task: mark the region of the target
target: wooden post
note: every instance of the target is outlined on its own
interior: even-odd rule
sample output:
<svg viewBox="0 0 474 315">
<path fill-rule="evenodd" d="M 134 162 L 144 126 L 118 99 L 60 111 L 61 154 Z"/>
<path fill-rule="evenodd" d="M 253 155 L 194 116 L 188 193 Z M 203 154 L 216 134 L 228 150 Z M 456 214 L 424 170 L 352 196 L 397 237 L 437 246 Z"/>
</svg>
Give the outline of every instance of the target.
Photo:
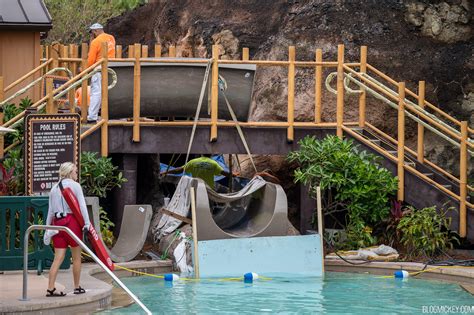
<svg viewBox="0 0 474 315">
<path fill-rule="evenodd" d="M 194 252 L 193 250 L 194 256 L 194 270 L 195 278 L 198 279 L 200 278 L 199 265 L 198 245 L 197 230 L 196 210 L 195 191 L 194 187 L 190 187 L 191 206 L 192 218 L 192 228 L 193 238 Z"/>
<path fill-rule="evenodd" d="M 81 104 L 81 118 L 83 122 L 87 121 L 88 110 L 89 104 L 89 98 L 87 97 L 88 93 L 87 94 L 88 88 L 88 84 L 87 80 L 83 80 L 81 86 L 82 95 Z M 81 48 L 81 69 L 82 71 L 86 69 L 87 67 L 88 59 L 87 61 L 88 55 L 88 44 L 86 43 L 82 43 Z"/>
<path fill-rule="evenodd" d="M 324 235 L 323 224 L 322 205 L 321 190 L 320 186 L 317 186 L 317 211 L 318 229 L 318 233 L 320 237 L 321 254 L 322 264 L 322 271 L 324 275 Z"/>
<path fill-rule="evenodd" d="M 59 49 L 59 44 L 55 44 L 51 46 L 51 58 L 53 59 L 51 65 L 51 69 L 57 68 L 58 67 Z"/>
<path fill-rule="evenodd" d="M 344 45 L 340 44 L 338 47 L 338 55 L 337 78 L 337 104 L 336 117 L 337 131 L 337 135 L 341 140 L 343 136 L 342 124 L 343 126 L 344 106 L 344 67 L 343 69 L 344 61 Z"/>
<path fill-rule="evenodd" d="M 315 123 L 321 123 L 322 101 L 322 65 L 317 65 L 315 68 Z M 316 51 L 315 58 L 316 62 L 322 62 L 322 49 L 317 49 Z"/>
<path fill-rule="evenodd" d="M 140 86 L 141 75 L 140 60 L 140 44 L 135 44 L 135 50 L 134 48 L 135 53 L 134 74 L 134 80 L 133 103 L 133 142 L 140 142 L 140 99 L 141 95 Z"/>
<path fill-rule="evenodd" d="M 418 128 L 417 149 L 417 159 L 420 163 L 424 163 L 424 127 L 422 124 L 418 123 Z M 426 107 L 425 106 L 425 81 L 419 81 L 418 98 L 418 105 L 422 108 Z"/>
<path fill-rule="evenodd" d="M 398 146 L 397 165 L 398 187 L 398 192 L 397 196 L 399 201 L 404 201 L 404 172 L 405 142 L 405 101 L 404 103 L 405 95 L 405 82 L 399 82 L 398 87 L 399 96 L 398 117 Z"/>
<path fill-rule="evenodd" d="M 46 95 L 48 96 L 47 100 L 46 111 L 47 114 L 56 114 L 57 112 L 57 108 L 55 108 L 53 97 L 53 78 L 49 77 L 47 78 L 46 79 Z"/>
<path fill-rule="evenodd" d="M 366 91 L 365 89 L 361 87 L 361 92 L 359 95 L 359 127 L 363 128 L 365 127 L 366 113 Z M 367 46 L 361 46 L 360 67 L 360 73 L 363 74 L 367 73 Z"/>
<path fill-rule="evenodd" d="M 1 103 L 4 99 L 4 80 L 3 76 L 0 76 L 0 101 Z M 0 158 L 3 158 L 4 156 L 4 136 L 2 135 L 0 135 Z M 3 125 L 4 123 L 4 116 L 3 107 L 0 107 L 0 125 Z"/>
<path fill-rule="evenodd" d="M 108 56 L 108 47 L 106 42 L 102 42 L 101 50 L 103 61 L 101 67 L 101 117 L 104 122 L 101 127 L 101 154 L 104 158 L 108 156 L 108 122 L 109 118 L 108 109 Z M 87 95 L 87 91 L 82 91 L 86 92 Z"/>
<path fill-rule="evenodd" d="M 63 58 L 68 58 L 69 56 L 69 47 L 66 45 L 60 45 L 60 57 Z M 69 68 L 69 62 L 63 61 L 60 63 L 60 67 L 67 68 Z M 59 74 L 65 76 L 68 74 L 64 71 L 63 73 L 63 71 Z"/>
<path fill-rule="evenodd" d="M 128 58 L 135 58 L 134 47 L 134 45 L 129 45 L 128 48 Z"/>
<path fill-rule="evenodd" d="M 116 48 L 116 58 L 122 58 L 122 45 L 117 45 Z"/>
<path fill-rule="evenodd" d="M 161 52 L 162 50 L 161 45 L 157 44 L 155 44 L 154 49 L 154 54 L 155 58 L 160 58 L 161 56 Z"/>
<path fill-rule="evenodd" d="M 213 142 L 217 140 L 217 130 L 218 108 L 218 70 L 219 48 L 217 45 L 213 45 L 212 48 L 212 59 L 213 57 L 212 66 L 211 89 L 211 128 L 210 141 Z"/>
<path fill-rule="evenodd" d="M 141 48 L 141 57 L 144 58 L 148 58 L 148 47 L 147 45 L 143 45 Z"/>
<path fill-rule="evenodd" d="M 176 57 L 176 46 L 172 45 L 169 48 L 169 57 Z"/>
<path fill-rule="evenodd" d="M 459 226 L 459 233 L 462 238 L 466 237 L 467 233 L 467 211 L 466 207 L 467 195 L 467 177 L 468 169 L 467 165 L 468 153 L 467 147 L 468 135 L 468 121 L 461 121 L 461 130 L 460 153 L 460 209 L 459 213 L 460 217 Z"/>
<path fill-rule="evenodd" d="M 74 44 L 70 44 L 69 47 L 70 57 L 73 58 L 78 58 L 78 46 Z M 73 74 L 74 77 L 77 73 L 77 69 L 78 67 L 77 62 L 71 62 L 71 64 L 69 68 Z"/>
<path fill-rule="evenodd" d="M 295 58 L 296 60 L 295 46 L 289 46 L 289 51 L 288 82 L 288 107 L 287 118 L 288 122 L 287 137 L 287 142 L 292 143 L 294 139 L 294 104 L 295 82 Z"/>
<path fill-rule="evenodd" d="M 73 88 L 68 91 L 68 99 L 70 112 L 73 113 L 75 112 L 75 88 Z M 69 57 L 74 58 L 78 57 L 75 54 L 75 49 L 76 45 L 71 44 L 67 47 L 69 51 Z M 68 67 L 71 71 L 74 77 L 76 73 L 77 67 L 77 66 L 76 62 L 72 61 L 68 63 Z"/>
<path fill-rule="evenodd" d="M 244 46 L 242 53 L 242 60 L 247 61 L 249 60 L 249 48 L 245 47 Z"/>
</svg>

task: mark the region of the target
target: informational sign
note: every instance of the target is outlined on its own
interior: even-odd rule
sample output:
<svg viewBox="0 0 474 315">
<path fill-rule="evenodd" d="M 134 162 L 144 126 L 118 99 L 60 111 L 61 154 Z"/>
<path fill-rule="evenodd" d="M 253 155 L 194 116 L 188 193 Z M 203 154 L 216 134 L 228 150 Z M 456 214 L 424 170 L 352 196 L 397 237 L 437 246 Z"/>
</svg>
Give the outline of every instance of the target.
<svg viewBox="0 0 474 315">
<path fill-rule="evenodd" d="M 57 114 L 53 115 L 35 114 L 31 114 L 26 117 L 25 134 L 25 174 L 26 194 L 31 195 L 48 192 L 51 188 L 59 179 L 58 170 L 60 165 L 65 162 L 73 162 L 79 169 L 80 157 L 80 115 L 76 114 Z"/>
<path fill-rule="evenodd" d="M 53 90 L 57 89 L 68 81 L 70 81 L 68 77 L 52 75 L 46 75 L 43 77 L 42 86 L 42 97 L 46 96 L 47 92 L 46 91 L 46 79 L 48 78 L 52 78 L 53 80 Z M 64 95 L 60 97 L 57 101 L 61 103 L 63 103 L 68 100 L 68 95 L 66 92 Z"/>
</svg>

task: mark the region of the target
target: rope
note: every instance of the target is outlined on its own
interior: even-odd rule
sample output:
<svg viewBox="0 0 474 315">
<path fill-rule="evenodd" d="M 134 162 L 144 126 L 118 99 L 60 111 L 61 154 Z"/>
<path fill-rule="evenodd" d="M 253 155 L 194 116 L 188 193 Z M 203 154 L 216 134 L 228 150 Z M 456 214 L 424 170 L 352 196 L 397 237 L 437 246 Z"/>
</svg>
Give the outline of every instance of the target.
<svg viewBox="0 0 474 315">
<path fill-rule="evenodd" d="M 229 111 L 237 129 L 239 135 L 246 151 L 248 156 L 249 156 L 251 163 L 255 171 L 255 173 L 257 173 L 257 169 L 250 151 L 246 140 L 242 130 L 235 114 L 229 102 L 225 93 L 226 88 L 227 90 L 227 85 L 225 80 L 220 76 L 219 77 L 219 87 L 222 92 Z"/>
<path fill-rule="evenodd" d="M 207 83 L 212 62 L 212 59 L 209 59 L 207 65 L 205 73 L 203 80 L 202 86 L 198 103 L 196 110 L 192 131 L 190 139 L 188 146 L 185 162 L 185 166 L 187 164 L 192 145 L 194 138 L 195 132 L 197 125 L 204 95 Z M 183 175 L 184 173 L 184 168 L 183 170 Z"/>
</svg>

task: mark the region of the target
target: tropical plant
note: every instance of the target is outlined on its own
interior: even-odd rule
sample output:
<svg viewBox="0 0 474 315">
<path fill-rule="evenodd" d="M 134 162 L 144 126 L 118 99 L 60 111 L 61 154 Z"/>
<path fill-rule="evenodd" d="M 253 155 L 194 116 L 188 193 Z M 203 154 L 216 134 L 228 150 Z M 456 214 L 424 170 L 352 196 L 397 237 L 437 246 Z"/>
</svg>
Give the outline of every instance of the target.
<svg viewBox="0 0 474 315">
<path fill-rule="evenodd" d="M 308 136 L 299 141 L 299 150 L 290 153 L 288 157 L 290 161 L 298 162 L 299 166 L 294 173 L 295 181 L 309 186 L 311 195 L 315 197 L 316 188 L 320 186 L 325 193 L 329 200 L 325 209 L 325 215 L 348 210 L 348 226 L 352 221 L 366 225 L 372 225 L 387 217 L 389 212 L 389 196 L 395 194 L 397 187 L 397 181 L 388 170 L 379 166 L 377 157 L 364 151 L 353 145 L 353 140 L 342 140 L 335 136 L 327 136 L 324 140 L 319 140 L 314 137 Z"/>
<path fill-rule="evenodd" d="M 10 103 L 3 106 L 4 116 L 4 123 L 10 120 L 22 112 L 27 108 L 32 105 L 32 100 L 27 97 L 21 100 L 18 106 Z M 16 142 L 21 143 L 23 142 L 24 128 L 23 120 L 14 128 L 16 132 L 12 132 L 5 135 L 4 145 L 7 146 Z"/>
<path fill-rule="evenodd" d="M 78 44 L 89 40 L 88 28 L 91 24 L 96 23 L 104 24 L 110 19 L 147 2 L 146 0 L 70 0 L 66 1 L 62 0 L 46 0 L 45 3 L 54 22 L 53 28 L 48 34 L 47 42 L 75 43 Z"/>
<path fill-rule="evenodd" d="M 111 158 L 102 157 L 98 157 L 96 152 L 82 152 L 81 157 L 81 177 L 80 182 L 86 195 L 102 197 L 106 197 L 108 191 L 116 187 L 121 187 L 122 184 L 127 181 L 123 176 L 121 172 L 117 170 L 118 168 L 112 164 Z"/>
<path fill-rule="evenodd" d="M 8 196 L 12 196 L 23 195 L 25 192 L 25 186 L 24 169 L 22 149 L 19 147 L 9 150 L 8 154 L 3 161 L 1 166 L 3 177 L 2 183 L 4 184 L 1 192 Z"/>
<path fill-rule="evenodd" d="M 457 211 L 453 208 L 441 209 L 437 211 L 435 206 L 417 210 L 413 207 L 409 207 L 400 220 L 397 228 L 401 233 L 401 242 L 406 248 L 408 257 L 414 257 L 424 255 L 431 256 L 452 247 L 454 242 L 459 242 L 458 238 L 449 232 L 449 227 L 452 220 L 445 215 L 450 211 Z"/>
<path fill-rule="evenodd" d="M 100 220 L 100 229 L 104 243 L 109 247 L 112 247 L 113 244 L 115 239 L 112 230 L 112 228 L 116 225 L 112 222 L 111 222 L 107 215 L 107 213 L 101 206 L 99 210 Z"/>
</svg>

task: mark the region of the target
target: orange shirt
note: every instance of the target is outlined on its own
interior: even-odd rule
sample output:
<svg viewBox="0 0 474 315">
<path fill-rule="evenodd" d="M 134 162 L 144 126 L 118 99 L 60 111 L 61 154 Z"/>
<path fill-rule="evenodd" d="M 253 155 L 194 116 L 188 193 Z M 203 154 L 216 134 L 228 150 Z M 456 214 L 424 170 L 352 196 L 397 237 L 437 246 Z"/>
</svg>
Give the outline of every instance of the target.
<svg viewBox="0 0 474 315">
<path fill-rule="evenodd" d="M 76 104 L 80 107 L 82 103 L 82 88 L 80 87 L 76 90 L 75 95 Z M 89 105 L 90 99 L 90 86 L 88 86 L 87 89 L 87 105 Z"/>
<path fill-rule="evenodd" d="M 113 36 L 105 33 L 102 33 L 94 39 L 91 43 L 89 52 L 88 57 L 88 67 L 92 65 L 96 62 L 101 58 L 101 47 L 103 42 L 107 42 L 108 52 L 108 58 L 115 58 L 115 40 Z"/>
</svg>

